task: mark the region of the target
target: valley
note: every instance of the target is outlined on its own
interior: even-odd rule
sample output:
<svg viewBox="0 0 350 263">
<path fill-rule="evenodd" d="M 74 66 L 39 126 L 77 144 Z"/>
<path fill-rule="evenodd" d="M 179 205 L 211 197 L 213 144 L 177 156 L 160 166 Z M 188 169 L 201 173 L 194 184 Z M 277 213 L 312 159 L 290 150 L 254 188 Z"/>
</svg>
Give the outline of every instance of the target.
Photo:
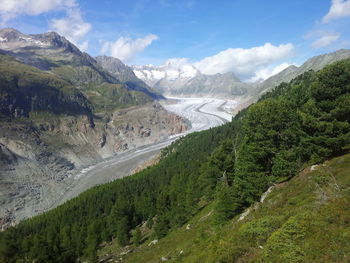
<svg viewBox="0 0 350 263">
<path fill-rule="evenodd" d="M 102 12 L 90 0 L 83 5 L 77 0 L 46 1 L 29 7 L 30 0 L 24 1 L 15 0 L 0 6 L 0 18 L 5 28 L 0 28 L 0 263 L 30 262 L 35 263 L 123 263 L 196 262 L 200 263 L 269 262 L 350 262 L 350 202 L 350 56 L 349 41 L 339 27 L 327 33 L 317 24 L 314 33 L 299 32 L 303 44 L 298 44 L 292 30 L 283 28 L 288 37 L 272 29 L 282 23 L 280 18 L 264 28 L 281 39 L 264 34 L 263 38 L 253 30 L 265 22 L 249 7 L 254 25 L 240 32 L 244 25 L 232 11 L 244 9 L 227 5 L 234 0 L 209 6 L 203 1 L 204 10 L 199 9 L 197 1 L 176 1 L 177 9 L 173 1 L 159 1 L 162 11 L 151 17 L 154 2 L 141 1 L 133 8 L 121 8 L 126 2 L 101 1 L 97 4 L 116 8 Z M 333 18 L 332 11 L 347 8 L 349 12 L 340 16 L 350 16 L 350 0 L 334 1 L 328 15 L 316 19 L 326 25 Z M 40 28 L 40 21 L 30 24 L 30 17 L 50 12 L 46 18 L 48 29 Z M 24 15 L 30 26 L 7 22 Z M 84 17 L 106 17 L 90 25 Z M 311 9 L 298 1 L 296 13 Z M 22 3 L 23 14 L 17 10 L 15 2 Z M 136 23 L 135 18 L 142 15 L 147 21 Z M 142 29 L 132 31 L 133 25 L 142 24 Z M 124 14 L 126 21 L 114 23 Z M 292 18 L 293 28 L 300 19 Z M 269 7 L 271 19 L 277 17 Z M 175 9 L 182 15 L 171 16 Z M 204 25 L 209 20 L 215 28 Z M 179 25 L 182 34 L 174 33 Z M 154 40 L 154 49 L 147 50 Z M 204 37 L 194 37 L 201 31 Z M 196 12 L 206 19 L 201 21 Z M 128 25 L 123 29 L 116 24 Z M 67 17 L 58 19 L 64 12 Z M 193 26 L 191 33 L 185 29 Z"/>
<path fill-rule="evenodd" d="M 176 114 L 188 120 L 190 127 L 188 130 L 182 133 L 169 136 L 168 138 L 152 144 L 146 145 L 124 152 L 118 154 L 114 156 L 96 164 L 82 168 L 74 177 L 74 183 L 62 192 L 49 208 L 49 210 L 65 202 L 70 199 L 75 197 L 84 191 L 94 186 L 101 184 L 110 182 L 116 179 L 130 175 L 135 168 L 159 154 L 161 149 L 169 145 L 181 136 L 194 132 L 197 132 L 221 125 L 233 118 L 228 112 L 222 110 L 221 106 L 225 104 L 235 105 L 232 100 L 230 101 L 208 98 L 178 98 L 172 97 L 170 102 L 164 101 L 163 105 L 167 110 Z M 233 110 L 233 108 L 226 108 L 226 110 Z"/>
</svg>

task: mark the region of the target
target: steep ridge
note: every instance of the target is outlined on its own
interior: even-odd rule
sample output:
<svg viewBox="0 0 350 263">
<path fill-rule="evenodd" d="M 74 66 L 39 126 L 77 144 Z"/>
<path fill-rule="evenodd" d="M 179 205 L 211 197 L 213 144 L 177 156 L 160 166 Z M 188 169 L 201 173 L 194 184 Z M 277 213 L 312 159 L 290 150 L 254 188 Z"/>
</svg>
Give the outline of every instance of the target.
<svg viewBox="0 0 350 263">
<path fill-rule="evenodd" d="M 42 70 L 52 71 L 64 79 L 77 85 L 83 85 L 86 81 L 100 84 L 103 82 L 120 83 L 118 81 L 99 67 L 94 59 L 87 54 L 79 50 L 78 48 L 63 37 L 54 32 L 50 32 L 36 35 L 26 35 L 12 28 L 7 28 L 0 30 L 0 49 L 19 60 L 20 62 L 34 66 Z"/>
</svg>

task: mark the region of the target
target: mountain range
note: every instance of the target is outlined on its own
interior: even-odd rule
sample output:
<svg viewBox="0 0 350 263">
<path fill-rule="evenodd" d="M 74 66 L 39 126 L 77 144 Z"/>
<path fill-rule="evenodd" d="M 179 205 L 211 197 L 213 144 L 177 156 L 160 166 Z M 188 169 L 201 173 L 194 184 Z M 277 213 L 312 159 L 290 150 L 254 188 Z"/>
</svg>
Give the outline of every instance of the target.
<svg viewBox="0 0 350 263">
<path fill-rule="evenodd" d="M 224 97 L 228 95 L 233 96 L 241 96 L 247 94 L 250 87 L 249 84 L 241 82 L 232 72 L 222 74 L 208 75 L 203 74 L 192 65 L 177 65 L 169 61 L 164 65 L 158 66 L 133 66 L 133 69 L 137 77 L 141 79 L 153 88 L 166 96 L 185 96 Z"/>
<path fill-rule="evenodd" d="M 124 89 L 141 92 L 151 99 L 157 99 L 162 97 L 152 92 L 146 84 L 139 80 L 134 83 L 127 83 L 124 77 L 118 78 L 122 75 L 114 74 L 104 69 L 95 59 L 84 52 L 82 52 L 74 45 L 66 39 L 54 32 L 50 32 L 42 34 L 32 35 L 26 35 L 12 28 L 0 29 L 0 49 L 3 53 L 15 58 L 19 62 L 32 66 L 44 71 L 53 73 L 62 79 L 74 85 L 83 91 L 87 92 L 92 89 L 91 84 L 96 85 L 100 85 L 104 83 L 118 84 Z"/>
<path fill-rule="evenodd" d="M 203 74 L 197 69 L 193 65 L 187 64 L 178 65 L 170 60 L 162 66 L 154 66 L 150 65 L 144 66 L 134 66 L 132 67 L 136 76 L 148 84 L 148 85 L 166 96 L 187 96 L 194 97 L 198 96 L 217 97 L 224 98 L 228 96 L 233 98 L 238 97 L 251 97 L 255 100 L 266 91 L 270 90 L 274 87 L 283 82 L 288 82 L 299 75 L 310 70 L 318 71 L 327 65 L 340 60 L 345 59 L 350 57 L 350 50 L 343 49 L 331 53 L 314 57 L 308 60 L 299 67 L 292 65 L 275 75 L 261 82 L 255 83 L 243 82 L 232 72 L 221 74 L 209 75 Z"/>
<path fill-rule="evenodd" d="M 6 28 L 0 31 L 0 50 L 6 54 L 25 64 L 30 65 L 42 70 L 51 72 L 79 88 L 87 97 L 94 101 L 99 101 L 95 94 L 96 90 L 89 84 L 100 85 L 104 83 L 119 84 L 125 89 L 142 93 L 146 100 L 161 99 L 165 96 L 196 97 L 196 96 L 225 98 L 229 96 L 233 98 L 244 97 L 256 100 L 259 96 L 282 82 L 288 82 L 295 77 L 309 70 L 316 71 L 333 62 L 350 57 L 350 51 L 345 49 L 339 50 L 328 54 L 317 56 L 308 60 L 299 67 L 292 65 L 275 75 L 259 83 L 253 83 L 243 82 L 232 72 L 221 74 L 209 75 L 201 73 L 194 65 L 179 63 L 173 60 L 167 61 L 164 65 L 158 66 L 149 65 L 143 66 L 128 66 L 115 57 L 99 56 L 94 58 L 83 52 L 63 37 L 54 32 L 34 35 L 26 35 L 14 29 Z"/>
</svg>

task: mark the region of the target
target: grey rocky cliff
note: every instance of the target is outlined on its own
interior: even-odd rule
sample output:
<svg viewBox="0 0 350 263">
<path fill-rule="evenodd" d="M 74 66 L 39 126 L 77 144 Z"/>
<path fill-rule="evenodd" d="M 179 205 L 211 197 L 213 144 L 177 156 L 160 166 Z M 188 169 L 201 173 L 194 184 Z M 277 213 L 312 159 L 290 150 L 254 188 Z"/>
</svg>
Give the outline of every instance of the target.
<svg viewBox="0 0 350 263">
<path fill-rule="evenodd" d="M 156 102 L 139 107 L 117 110 L 93 121 L 85 116 L 64 116 L 52 118 L 52 115 L 38 115 L 30 120 L 3 122 L 0 128 L 0 221 L 4 227 L 44 211 L 51 206 L 56 199 L 74 182 L 74 177 L 82 168 L 101 161 L 118 153 L 162 140 L 171 135 L 184 132 L 187 128 L 185 121 L 176 115 L 168 113 Z"/>
</svg>

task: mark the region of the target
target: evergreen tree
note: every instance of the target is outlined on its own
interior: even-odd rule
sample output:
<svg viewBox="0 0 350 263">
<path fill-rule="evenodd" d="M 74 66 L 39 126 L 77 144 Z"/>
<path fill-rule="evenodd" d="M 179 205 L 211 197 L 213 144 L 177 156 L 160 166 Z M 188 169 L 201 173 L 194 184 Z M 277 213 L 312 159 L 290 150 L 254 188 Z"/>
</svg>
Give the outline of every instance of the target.
<svg viewBox="0 0 350 263">
<path fill-rule="evenodd" d="M 132 242 L 135 246 L 139 246 L 141 242 L 142 238 L 142 234 L 140 229 L 138 226 L 135 231 L 134 230 L 132 238 Z"/>
<path fill-rule="evenodd" d="M 163 237 L 168 233 L 169 229 L 169 222 L 165 215 L 161 215 L 157 217 L 157 221 L 156 221 L 154 229 L 156 237 L 159 239 Z"/>
</svg>

